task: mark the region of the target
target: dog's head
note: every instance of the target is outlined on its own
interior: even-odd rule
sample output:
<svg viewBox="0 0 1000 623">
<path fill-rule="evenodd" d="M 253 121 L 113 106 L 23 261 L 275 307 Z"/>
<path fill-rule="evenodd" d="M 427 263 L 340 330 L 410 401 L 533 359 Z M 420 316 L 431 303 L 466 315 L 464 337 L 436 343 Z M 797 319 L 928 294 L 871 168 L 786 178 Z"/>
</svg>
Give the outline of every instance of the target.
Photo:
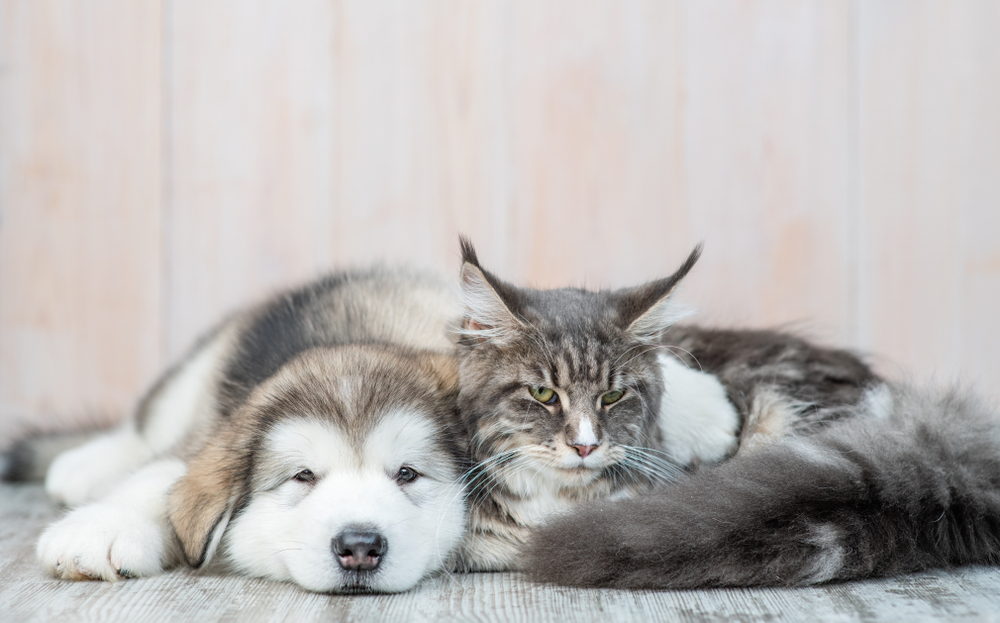
<svg viewBox="0 0 1000 623">
<path fill-rule="evenodd" d="M 188 462 L 188 472 L 170 494 L 169 514 L 190 565 L 202 566 L 219 550 L 233 568 L 250 575 L 292 581 L 309 590 L 328 592 L 403 591 L 445 564 L 464 531 L 464 495 L 458 482 L 464 467 L 466 443 L 456 415 L 457 369 L 452 357 L 369 346 L 318 348 L 305 352 L 255 389 L 248 401 L 221 424 L 197 456 Z"/>
</svg>

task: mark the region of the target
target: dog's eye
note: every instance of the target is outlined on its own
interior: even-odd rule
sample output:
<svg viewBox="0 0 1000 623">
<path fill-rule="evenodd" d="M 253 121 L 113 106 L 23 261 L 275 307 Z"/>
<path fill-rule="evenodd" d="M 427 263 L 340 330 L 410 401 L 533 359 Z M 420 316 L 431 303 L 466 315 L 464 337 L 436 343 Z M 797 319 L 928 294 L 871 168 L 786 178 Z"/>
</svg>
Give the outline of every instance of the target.
<svg viewBox="0 0 1000 623">
<path fill-rule="evenodd" d="M 402 485 L 412 482 L 417 479 L 420 475 L 417 471 L 409 467 L 403 466 L 398 471 L 395 478 L 397 484 Z"/>
<path fill-rule="evenodd" d="M 299 471 L 296 475 L 295 473 L 294 479 L 300 482 L 309 483 L 313 483 L 316 479 L 316 475 L 310 470 L 307 469 Z"/>
</svg>

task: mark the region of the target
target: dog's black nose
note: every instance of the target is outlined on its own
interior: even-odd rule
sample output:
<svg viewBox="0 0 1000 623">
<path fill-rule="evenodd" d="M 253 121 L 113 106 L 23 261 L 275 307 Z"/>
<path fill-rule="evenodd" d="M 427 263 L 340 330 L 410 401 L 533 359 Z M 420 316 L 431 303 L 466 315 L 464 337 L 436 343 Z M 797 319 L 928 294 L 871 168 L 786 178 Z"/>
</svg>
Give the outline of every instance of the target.
<svg viewBox="0 0 1000 623">
<path fill-rule="evenodd" d="M 331 547 L 341 567 L 349 571 L 372 571 L 378 567 L 387 548 L 386 539 L 376 531 L 367 529 L 346 529 L 333 539 Z"/>
</svg>

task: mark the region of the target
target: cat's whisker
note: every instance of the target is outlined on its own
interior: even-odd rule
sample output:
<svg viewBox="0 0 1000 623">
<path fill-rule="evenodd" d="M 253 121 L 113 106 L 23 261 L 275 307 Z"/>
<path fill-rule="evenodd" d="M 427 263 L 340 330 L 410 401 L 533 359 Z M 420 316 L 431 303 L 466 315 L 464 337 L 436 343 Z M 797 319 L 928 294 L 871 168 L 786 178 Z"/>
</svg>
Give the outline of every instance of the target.
<svg viewBox="0 0 1000 623">
<path fill-rule="evenodd" d="M 481 463 L 467 472 L 470 474 L 474 471 L 478 472 L 473 479 L 474 480 L 483 477 L 487 477 L 493 472 L 500 472 L 510 468 L 510 466 L 518 464 L 526 458 L 521 456 L 514 451 L 507 451 L 499 460 L 490 459 Z"/>
<path fill-rule="evenodd" d="M 665 345 L 662 346 L 681 363 L 690 369 L 690 365 L 672 351 L 673 349 L 677 349 L 691 357 L 698 366 L 700 371 L 704 373 L 704 369 L 695 355 L 688 350 L 676 345 Z"/>
<path fill-rule="evenodd" d="M 688 354 L 691 358 L 698 366 L 700 371 L 705 372 L 698 359 L 689 351 L 679 346 L 670 344 L 663 344 L 651 345 L 644 343 L 633 347 L 625 352 L 628 353 L 640 346 L 651 346 L 650 348 L 636 356 L 628 360 L 622 367 L 624 369 L 635 359 L 648 352 L 662 349 L 677 360 L 682 365 L 691 370 L 690 364 L 673 351 L 675 349 Z"/>
<path fill-rule="evenodd" d="M 641 446 L 621 445 L 627 452 L 635 452 L 645 454 L 651 456 L 659 455 L 660 456 L 659 460 L 663 460 L 669 462 L 670 464 L 680 466 L 680 463 L 674 455 L 668 451 L 647 447 Z"/>
<path fill-rule="evenodd" d="M 627 446 L 627 455 L 633 457 L 641 457 L 653 461 L 674 467 L 680 471 L 684 470 L 670 453 L 652 449 L 631 446 Z"/>
<path fill-rule="evenodd" d="M 647 349 L 632 357 L 628 360 L 621 366 L 623 369 L 627 369 L 629 364 L 636 359 L 649 352 L 660 349 L 665 348 L 665 345 L 654 345 L 642 344 L 642 346 L 650 346 Z"/>
<path fill-rule="evenodd" d="M 474 497 L 472 501 L 473 506 L 479 506 L 492 495 L 493 491 L 503 484 L 504 481 L 508 481 L 520 471 L 525 469 L 526 457 L 520 457 L 522 460 L 517 463 L 511 463 L 501 466 L 500 475 L 504 478 L 491 478 L 478 485 L 475 491 L 471 492 L 466 499 Z M 492 485 L 484 492 L 483 488 L 488 484 Z M 513 470 L 513 473 L 506 473 L 507 470 Z"/>
<path fill-rule="evenodd" d="M 641 391 L 640 392 L 637 383 L 626 383 L 623 385 L 626 389 L 630 389 L 638 397 L 643 408 L 643 413 L 652 413 L 648 405 L 645 400 Z"/>
<path fill-rule="evenodd" d="M 623 460 L 609 467 L 608 471 L 611 475 L 617 490 L 625 488 L 627 485 L 650 484 L 646 482 L 653 479 L 647 476 L 643 479 L 637 477 L 635 473 L 637 471 L 642 474 L 646 475 L 644 471 L 640 469 L 632 469 L 632 462 L 627 459 Z M 620 480 L 625 480 L 625 485 L 620 484 Z"/>
<path fill-rule="evenodd" d="M 631 481 L 635 483 L 641 482 L 650 485 L 657 485 L 666 484 L 674 481 L 674 478 L 667 474 L 661 472 L 643 464 L 631 461 L 626 461 L 621 464 L 627 471 Z"/>
<path fill-rule="evenodd" d="M 615 368 L 620 360 L 625 356 L 630 353 L 634 350 L 642 347 L 648 345 L 641 342 L 631 346 L 627 349 L 612 363 L 611 368 Z"/>
<path fill-rule="evenodd" d="M 485 486 L 488 486 L 496 480 L 495 475 L 491 473 L 489 465 L 482 464 L 475 467 L 463 476 L 465 499 L 468 500 L 477 496 Z M 496 465 L 503 466 L 499 463 L 495 463 L 494 469 L 502 474 L 504 469 L 495 469 Z"/>
<path fill-rule="evenodd" d="M 481 463 L 471 469 L 466 473 L 466 477 L 474 471 L 479 471 L 471 480 L 467 480 L 468 487 L 465 499 L 476 498 L 486 498 L 501 481 L 497 476 L 506 478 L 509 471 L 521 469 L 523 464 L 528 461 L 528 457 L 522 455 L 523 448 L 515 448 Z M 489 491 L 482 495 L 483 487 L 490 486 Z"/>
<path fill-rule="evenodd" d="M 475 434 L 471 445 L 473 456 L 479 456 L 487 443 L 496 441 L 497 437 L 501 436 L 501 434 L 508 430 L 503 421 L 498 419 L 493 419 L 501 413 L 499 407 L 490 415 L 491 423 L 481 427 Z"/>
<path fill-rule="evenodd" d="M 674 471 L 660 466 L 653 465 L 644 461 L 629 461 L 629 466 L 651 477 L 656 477 L 663 482 L 673 482 L 679 477 L 680 473 Z"/>
<path fill-rule="evenodd" d="M 485 460 L 480 462 L 465 472 L 463 477 L 467 477 L 478 471 L 483 471 L 495 465 L 518 457 L 523 450 L 520 448 L 515 448 L 497 454 Z"/>
<path fill-rule="evenodd" d="M 628 467 L 631 471 L 640 473 L 645 476 L 655 484 L 667 484 L 676 480 L 676 474 L 663 470 L 640 461 L 628 460 L 621 463 Z"/>
<path fill-rule="evenodd" d="M 626 461 L 635 466 L 640 466 L 644 470 L 654 470 L 658 473 L 673 480 L 684 473 L 685 471 L 669 453 L 649 448 L 643 448 L 632 446 L 623 446 L 626 450 Z"/>
</svg>

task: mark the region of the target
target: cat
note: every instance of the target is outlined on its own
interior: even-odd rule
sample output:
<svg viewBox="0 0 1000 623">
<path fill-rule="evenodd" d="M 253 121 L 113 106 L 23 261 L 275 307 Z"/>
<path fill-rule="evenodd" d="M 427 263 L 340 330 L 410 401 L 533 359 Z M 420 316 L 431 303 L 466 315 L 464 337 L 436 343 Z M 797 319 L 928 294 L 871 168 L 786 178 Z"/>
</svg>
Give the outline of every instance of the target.
<svg viewBox="0 0 1000 623">
<path fill-rule="evenodd" d="M 591 587 L 646 588 L 815 584 L 951 565 L 1000 562 L 1000 418 L 979 399 L 957 390 L 937 394 L 882 380 L 862 359 L 848 351 L 819 347 L 786 332 L 709 329 L 681 323 L 686 314 L 671 296 L 701 255 L 699 245 L 674 274 L 638 287 L 596 292 L 581 289 L 535 290 L 513 286 L 483 268 L 471 243 L 462 239 L 462 287 L 466 310 L 461 334 L 459 408 L 471 437 L 471 455 L 478 463 L 468 479 L 471 516 L 462 558 L 470 570 L 523 569 L 536 581 Z"/>
</svg>

